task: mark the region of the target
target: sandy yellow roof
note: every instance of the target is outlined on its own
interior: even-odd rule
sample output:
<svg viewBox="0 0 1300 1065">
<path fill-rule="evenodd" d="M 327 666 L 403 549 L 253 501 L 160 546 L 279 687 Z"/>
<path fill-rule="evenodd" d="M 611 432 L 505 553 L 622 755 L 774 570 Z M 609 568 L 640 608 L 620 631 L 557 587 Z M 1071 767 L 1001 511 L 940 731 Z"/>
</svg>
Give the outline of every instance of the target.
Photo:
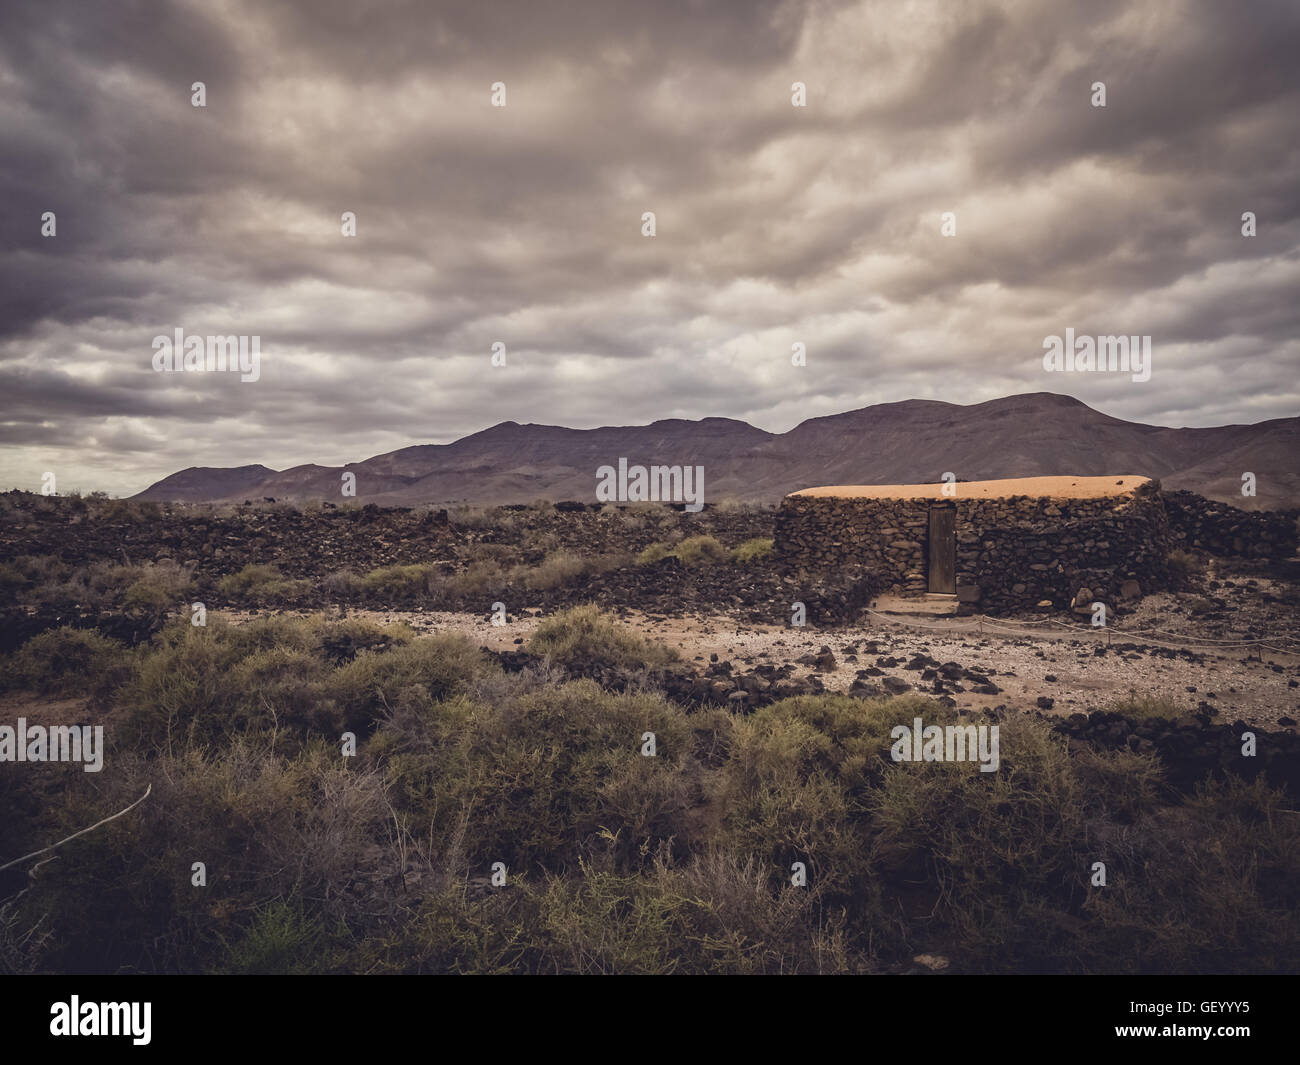
<svg viewBox="0 0 1300 1065">
<path fill-rule="evenodd" d="M 1005 479 L 954 483 L 955 495 L 943 496 L 944 483 L 908 485 L 854 485 L 814 487 L 790 494 L 795 496 L 853 498 L 951 499 L 992 498 L 1019 496 L 1066 499 L 1097 498 L 1127 495 L 1151 479 L 1135 475 L 1111 475 L 1107 476 L 1054 476 Z"/>
</svg>

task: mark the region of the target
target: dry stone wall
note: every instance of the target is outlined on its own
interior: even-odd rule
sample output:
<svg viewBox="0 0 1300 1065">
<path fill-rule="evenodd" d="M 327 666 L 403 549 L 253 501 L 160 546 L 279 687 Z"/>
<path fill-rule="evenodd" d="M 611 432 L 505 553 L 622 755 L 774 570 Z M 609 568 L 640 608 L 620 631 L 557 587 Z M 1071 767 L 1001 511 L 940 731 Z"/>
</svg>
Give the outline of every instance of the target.
<svg viewBox="0 0 1300 1065">
<path fill-rule="evenodd" d="M 1214 555 L 1278 559 L 1294 557 L 1297 552 L 1299 510 L 1269 511 L 1244 511 L 1226 504 L 1210 500 L 1189 491 L 1175 491 L 1164 496 L 1174 547 L 1201 550 Z"/>
<path fill-rule="evenodd" d="M 1059 606 L 1068 605 L 1082 588 L 1090 589 L 1093 598 L 1114 605 L 1123 598 L 1126 582 L 1136 582 L 1142 595 L 1168 584 L 1169 527 L 1157 484 L 1152 483 L 1127 496 L 1098 499 L 1057 500 L 1022 496 L 993 499 L 953 499 L 956 509 L 956 578 L 959 598 L 985 609 L 1020 609 L 1047 599 Z M 783 566 L 813 572 L 853 565 L 866 566 L 888 590 L 903 594 L 923 594 L 928 588 L 929 516 L 932 499 L 878 499 L 790 496 L 783 501 L 776 520 L 776 551 Z"/>
</svg>

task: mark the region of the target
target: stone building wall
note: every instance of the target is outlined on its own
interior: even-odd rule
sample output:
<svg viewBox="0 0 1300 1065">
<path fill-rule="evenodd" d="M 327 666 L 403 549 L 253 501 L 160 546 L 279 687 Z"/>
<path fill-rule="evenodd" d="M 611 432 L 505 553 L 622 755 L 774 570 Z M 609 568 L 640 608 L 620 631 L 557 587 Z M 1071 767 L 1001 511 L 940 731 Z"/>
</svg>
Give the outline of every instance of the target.
<svg viewBox="0 0 1300 1065">
<path fill-rule="evenodd" d="M 1297 552 L 1299 510 L 1267 511 L 1244 511 L 1227 504 L 1210 500 L 1189 491 L 1177 491 L 1164 494 L 1172 541 L 1176 548 L 1201 550 L 1214 555 L 1277 559 L 1294 557 Z"/>
<path fill-rule="evenodd" d="M 1143 595 L 1168 583 L 1169 527 L 1157 484 L 1151 483 L 1129 495 L 1098 499 L 1053 499 L 1022 496 L 990 499 L 953 499 L 956 509 L 956 580 L 959 597 L 984 609 L 1020 609 L 1047 599 L 1059 606 L 1068 605 L 1082 587 L 1092 590 L 1092 598 L 1115 605 L 1126 581 L 1137 581 Z M 806 497 L 787 496 L 777 514 L 775 535 L 777 556 L 788 568 L 813 572 L 855 564 L 865 565 L 890 592 L 923 594 L 928 588 L 929 514 L 933 499 Z"/>
</svg>

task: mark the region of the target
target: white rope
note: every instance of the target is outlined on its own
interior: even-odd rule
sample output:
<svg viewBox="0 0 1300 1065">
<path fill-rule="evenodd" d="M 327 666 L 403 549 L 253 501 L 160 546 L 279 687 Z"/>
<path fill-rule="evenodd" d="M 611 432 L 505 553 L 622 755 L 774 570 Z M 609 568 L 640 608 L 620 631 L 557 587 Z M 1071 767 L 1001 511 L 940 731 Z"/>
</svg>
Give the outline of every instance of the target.
<svg viewBox="0 0 1300 1065">
<path fill-rule="evenodd" d="M 1039 621 L 1023 621 L 996 618 L 983 614 L 971 617 L 964 622 L 947 622 L 929 623 L 867 609 L 866 613 L 887 623 L 925 629 L 955 632 L 965 632 L 982 625 L 1003 626 L 1011 635 L 1030 636 L 1036 633 L 1024 631 L 1018 626 L 1031 627 L 1053 624 L 1069 631 L 1076 637 L 1136 638 L 1144 636 L 1146 642 L 1161 646 L 1177 647 L 1181 645 L 1204 646 L 1225 650 L 1231 647 L 1260 648 L 1283 654 L 1300 654 L 1300 647 L 1292 648 L 1265 641 L 1297 641 L 1297 637 L 1268 635 L 1253 638 L 1233 639 L 1198 637 L 1156 629 L 1127 630 L 1115 627 L 1081 628 L 1053 619 L 1043 619 Z M 1173 643 L 1155 638 L 1151 634 L 1168 637 L 1180 643 Z"/>
</svg>

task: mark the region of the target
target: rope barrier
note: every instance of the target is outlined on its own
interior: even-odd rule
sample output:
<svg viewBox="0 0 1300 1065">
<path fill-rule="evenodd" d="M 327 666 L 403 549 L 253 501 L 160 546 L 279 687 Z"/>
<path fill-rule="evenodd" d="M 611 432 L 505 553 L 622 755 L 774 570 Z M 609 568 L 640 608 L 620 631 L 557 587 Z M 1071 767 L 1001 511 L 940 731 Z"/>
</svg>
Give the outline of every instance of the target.
<svg viewBox="0 0 1300 1065">
<path fill-rule="evenodd" d="M 1198 637 L 1156 629 L 1127 630 L 1109 626 L 1081 628 L 1053 619 L 1043 619 L 1039 621 L 1024 621 L 996 618 L 983 614 L 971 617 L 963 621 L 929 623 L 867 609 L 866 614 L 887 623 L 938 631 L 967 632 L 974 628 L 983 634 L 986 625 L 993 626 L 993 634 L 1028 637 L 1039 634 L 1032 630 L 1045 624 L 1052 624 L 1069 631 L 1075 637 L 1106 637 L 1108 644 L 1113 637 L 1128 638 L 1144 637 L 1147 643 L 1168 647 L 1201 646 L 1224 650 L 1234 647 L 1256 648 L 1282 654 L 1300 654 L 1300 646 L 1292 647 L 1280 646 L 1276 641 L 1292 641 L 1300 645 L 1300 638 L 1270 635 L 1243 639 Z M 1153 634 L 1170 638 L 1179 643 L 1153 638 Z M 1005 631 L 997 632 L 998 625 Z"/>
</svg>

